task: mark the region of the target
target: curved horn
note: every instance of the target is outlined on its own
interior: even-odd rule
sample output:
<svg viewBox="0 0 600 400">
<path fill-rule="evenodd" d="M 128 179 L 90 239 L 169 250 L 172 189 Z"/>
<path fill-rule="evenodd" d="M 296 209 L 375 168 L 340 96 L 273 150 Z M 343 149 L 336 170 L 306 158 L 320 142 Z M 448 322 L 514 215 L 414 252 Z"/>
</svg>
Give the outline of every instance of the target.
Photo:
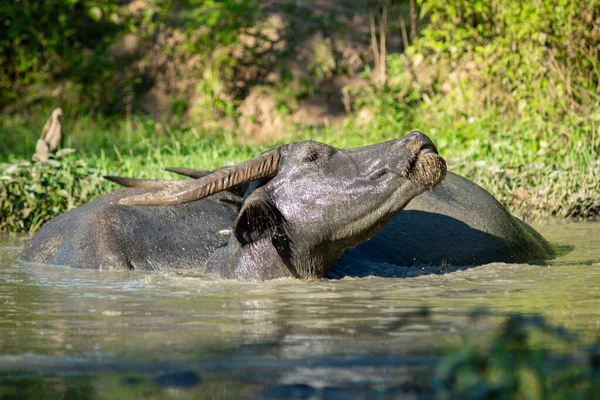
<svg viewBox="0 0 600 400">
<path fill-rule="evenodd" d="M 167 168 L 163 168 L 164 170 L 185 176 L 197 179 L 205 176 L 210 174 L 212 171 L 201 170 L 185 168 L 169 167 L 165 167 Z"/>
<path fill-rule="evenodd" d="M 237 185 L 259 179 L 276 176 L 283 146 L 264 153 L 254 158 L 236 165 L 215 170 L 210 174 L 198 179 L 174 181 L 170 182 L 163 190 L 125 197 L 119 200 L 119 204 L 126 205 L 175 205 L 195 201 Z"/>
<path fill-rule="evenodd" d="M 151 188 L 158 187 L 163 188 L 175 181 L 171 180 L 156 180 L 146 179 L 130 178 L 118 176 L 103 176 L 103 178 L 124 187 L 135 188 Z"/>
<path fill-rule="evenodd" d="M 146 179 L 132 178 L 108 175 L 102 177 L 105 179 L 124 187 L 135 188 L 152 188 L 156 187 L 163 188 L 175 181 L 173 180 L 160 180 Z M 211 173 L 210 171 L 182 168 L 166 167 L 164 170 L 197 179 L 205 176 Z"/>
</svg>

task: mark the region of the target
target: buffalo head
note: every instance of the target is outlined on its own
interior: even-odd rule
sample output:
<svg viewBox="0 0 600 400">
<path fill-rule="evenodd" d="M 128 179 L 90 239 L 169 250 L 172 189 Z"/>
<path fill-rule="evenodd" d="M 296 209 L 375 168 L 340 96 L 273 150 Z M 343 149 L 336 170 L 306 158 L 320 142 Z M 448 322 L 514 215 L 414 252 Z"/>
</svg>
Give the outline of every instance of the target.
<svg viewBox="0 0 600 400">
<path fill-rule="evenodd" d="M 165 206 L 197 201 L 215 193 L 252 182 L 246 193 L 227 245 L 217 250 L 207 262 L 207 270 L 229 277 L 250 280 L 262 280 L 290 276 L 302 278 L 323 277 L 344 251 L 367 240 L 378 232 L 414 197 L 438 184 L 445 176 L 446 166 L 430 139 L 422 133 L 415 131 L 402 138 L 368 146 L 350 149 L 340 149 L 313 141 L 290 143 L 264 153 L 248 161 L 208 173 L 180 169 L 175 170 L 197 178 L 178 181 L 148 181 L 114 177 L 107 178 L 125 185 L 155 188 L 138 194 L 121 198 L 118 203 L 124 206 Z"/>
</svg>

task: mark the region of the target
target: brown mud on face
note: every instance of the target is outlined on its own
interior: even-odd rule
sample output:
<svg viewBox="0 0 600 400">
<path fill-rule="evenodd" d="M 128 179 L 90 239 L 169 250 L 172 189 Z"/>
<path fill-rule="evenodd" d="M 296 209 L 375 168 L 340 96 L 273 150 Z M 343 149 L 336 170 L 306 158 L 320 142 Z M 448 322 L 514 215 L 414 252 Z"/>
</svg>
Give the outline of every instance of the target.
<svg viewBox="0 0 600 400">
<path fill-rule="evenodd" d="M 412 169 L 409 174 L 409 179 L 416 184 L 430 189 L 441 182 L 445 177 L 447 169 L 445 161 L 437 154 L 432 152 L 419 155 Z"/>
</svg>

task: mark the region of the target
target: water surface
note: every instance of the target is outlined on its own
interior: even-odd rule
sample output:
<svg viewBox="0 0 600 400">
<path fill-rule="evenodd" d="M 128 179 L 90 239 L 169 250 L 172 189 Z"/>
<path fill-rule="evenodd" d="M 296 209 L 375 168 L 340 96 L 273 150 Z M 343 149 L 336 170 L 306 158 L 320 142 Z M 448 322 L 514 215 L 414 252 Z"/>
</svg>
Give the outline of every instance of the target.
<svg viewBox="0 0 600 400">
<path fill-rule="evenodd" d="M 372 278 L 308 281 L 288 280 L 260 283 L 217 281 L 190 272 L 178 273 L 91 271 L 19 263 L 15 260 L 28 237 L 0 236 L 0 397 L 93 398 L 241 398 L 394 398 L 400 395 L 427 396 L 432 371 L 446 349 L 460 344 L 462 335 L 469 330 L 491 331 L 504 313 L 540 313 L 555 324 L 562 325 L 588 339 L 600 336 L 600 223 L 574 223 L 536 227 L 559 249 L 560 257 L 539 265 L 496 263 L 454 272 L 406 278 Z M 491 315 L 473 324 L 468 312 L 475 307 L 489 308 Z M 425 306 L 433 311 L 428 319 L 417 316 Z"/>
</svg>

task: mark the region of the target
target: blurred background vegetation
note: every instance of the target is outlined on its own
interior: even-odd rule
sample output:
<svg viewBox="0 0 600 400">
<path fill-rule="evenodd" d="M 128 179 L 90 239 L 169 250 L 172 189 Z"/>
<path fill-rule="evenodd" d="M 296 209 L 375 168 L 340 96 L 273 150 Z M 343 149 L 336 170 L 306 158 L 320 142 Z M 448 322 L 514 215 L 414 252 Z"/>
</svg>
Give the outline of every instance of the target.
<svg viewBox="0 0 600 400">
<path fill-rule="evenodd" d="M 556 218 L 594 218 L 600 214 L 599 152 L 600 94 L 600 2 L 581 0 L 490 1 L 443 0 L 269 0 L 15 0 L 0 9 L 0 231 L 33 230 L 51 217 L 114 188 L 99 184 L 102 173 L 123 174 L 144 177 L 167 177 L 159 168 L 170 165 L 204 168 L 240 161 L 280 142 L 310 138 L 341 146 L 354 146 L 399 137 L 417 128 L 430 135 L 453 170 L 481 184 L 517 215 L 528 220 Z M 45 121 L 56 106 L 63 109 L 65 146 L 75 148 L 77 153 L 33 165 L 29 163 Z"/>
<path fill-rule="evenodd" d="M 430 135 L 453 170 L 482 185 L 518 216 L 527 220 L 594 218 L 600 216 L 600 61 L 600 0 L 44 0 L 13 0 L 0 7 L 0 232 L 34 231 L 55 216 L 115 188 L 101 179 L 102 175 L 115 174 L 151 178 L 168 177 L 161 167 L 178 166 L 206 169 L 241 161 L 282 142 L 312 138 L 339 146 L 357 146 L 398 137 L 418 128 Z M 571 336 L 536 317 L 513 316 L 490 338 L 469 340 L 440 364 L 433 384 L 440 398 L 597 398 L 600 379 L 599 342 L 588 348 Z M 65 145 L 77 151 L 42 162 L 30 161 L 43 126 L 55 107 L 62 107 Z M 559 344 L 560 360 L 538 343 L 544 334 Z"/>
</svg>

